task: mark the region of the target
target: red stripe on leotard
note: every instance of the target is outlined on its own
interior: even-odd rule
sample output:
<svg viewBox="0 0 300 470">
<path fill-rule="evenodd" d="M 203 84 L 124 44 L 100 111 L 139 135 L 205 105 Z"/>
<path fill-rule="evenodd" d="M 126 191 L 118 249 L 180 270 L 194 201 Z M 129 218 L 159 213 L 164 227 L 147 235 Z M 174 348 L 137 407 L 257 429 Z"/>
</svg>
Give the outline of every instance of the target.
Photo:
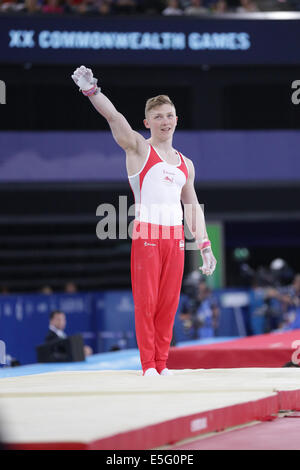
<svg viewBox="0 0 300 470">
<path fill-rule="evenodd" d="M 180 152 L 179 154 L 181 161 L 181 165 L 177 168 L 180 169 L 185 175 L 187 180 L 188 178 L 188 169 L 185 161 L 182 155 L 181 154 Z"/>
<path fill-rule="evenodd" d="M 143 182 L 145 176 L 152 166 L 153 166 L 158 163 L 161 163 L 161 160 L 153 148 L 151 144 L 150 147 L 150 154 L 148 158 L 147 162 L 145 166 L 139 175 L 140 189 L 141 190 Z"/>
</svg>

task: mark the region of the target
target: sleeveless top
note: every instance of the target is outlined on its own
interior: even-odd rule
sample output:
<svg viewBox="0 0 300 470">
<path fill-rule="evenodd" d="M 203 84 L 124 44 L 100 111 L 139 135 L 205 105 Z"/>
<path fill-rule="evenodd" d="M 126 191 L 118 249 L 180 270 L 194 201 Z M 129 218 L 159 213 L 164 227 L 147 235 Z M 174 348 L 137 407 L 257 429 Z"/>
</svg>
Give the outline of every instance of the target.
<svg viewBox="0 0 300 470">
<path fill-rule="evenodd" d="M 168 164 L 159 154 L 152 145 L 150 145 L 148 154 L 145 162 L 141 170 L 134 175 L 128 177 L 130 185 L 134 195 L 135 201 L 135 218 L 137 221 L 160 225 L 173 226 L 182 225 L 183 213 L 181 203 L 181 191 L 188 178 L 188 168 L 183 156 L 178 151 L 178 165 Z"/>
</svg>

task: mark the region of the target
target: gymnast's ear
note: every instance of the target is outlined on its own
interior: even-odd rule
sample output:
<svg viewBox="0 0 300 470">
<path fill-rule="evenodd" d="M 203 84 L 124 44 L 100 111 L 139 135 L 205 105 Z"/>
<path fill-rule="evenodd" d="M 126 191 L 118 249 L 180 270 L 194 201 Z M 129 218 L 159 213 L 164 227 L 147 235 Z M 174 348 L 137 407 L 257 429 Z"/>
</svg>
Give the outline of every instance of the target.
<svg viewBox="0 0 300 470">
<path fill-rule="evenodd" d="M 148 129 L 150 128 L 149 122 L 148 121 L 146 117 L 143 121 L 145 127 Z"/>
</svg>

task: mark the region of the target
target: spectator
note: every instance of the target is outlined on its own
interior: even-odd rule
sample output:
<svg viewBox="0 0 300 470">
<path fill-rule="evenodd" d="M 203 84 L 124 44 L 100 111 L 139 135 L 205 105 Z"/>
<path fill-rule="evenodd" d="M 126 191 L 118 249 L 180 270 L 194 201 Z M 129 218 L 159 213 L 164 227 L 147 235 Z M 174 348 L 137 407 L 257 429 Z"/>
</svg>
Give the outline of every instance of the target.
<svg viewBox="0 0 300 470">
<path fill-rule="evenodd" d="M 58 310 L 54 310 L 50 315 L 49 329 L 47 334 L 45 338 L 45 342 L 49 342 L 54 341 L 58 339 L 63 339 L 67 338 L 67 334 L 65 333 L 66 321 L 66 316 L 64 312 Z M 93 353 L 92 349 L 88 346 L 84 344 L 84 353 L 85 357 L 92 355 Z"/>
<path fill-rule="evenodd" d="M 18 0 L 4 0 L 0 5 L 0 11 L 6 12 L 6 11 L 10 12 L 11 11 L 16 12 L 21 11 L 24 9 L 24 5 L 23 3 L 19 3 Z"/>
<path fill-rule="evenodd" d="M 74 282 L 68 282 L 65 284 L 64 291 L 66 293 L 72 294 L 77 293 L 78 290 L 77 287 Z"/>
<path fill-rule="evenodd" d="M 46 342 L 54 340 L 59 338 L 62 339 L 66 338 L 67 336 L 64 330 L 66 326 L 66 317 L 64 313 L 60 311 L 54 311 L 50 314 L 50 318 L 49 327 L 48 333 L 45 339 Z"/>
<path fill-rule="evenodd" d="M 45 338 L 45 343 L 51 344 L 51 350 L 47 351 L 47 361 L 52 362 L 64 362 L 68 360 L 68 355 L 64 343 L 59 340 L 64 340 L 67 336 L 64 331 L 66 324 L 66 318 L 64 313 L 59 311 L 53 311 L 50 315 L 49 329 L 47 334 Z"/>
<path fill-rule="evenodd" d="M 290 301 L 291 305 L 298 307 L 300 306 L 300 273 L 296 274 L 293 280 L 292 284 L 288 290 L 288 294 L 290 298 Z"/>
<path fill-rule="evenodd" d="M 179 1 L 177 0 L 167 0 L 167 4 L 166 8 L 162 11 L 162 14 L 166 16 L 176 16 L 181 15 L 183 14 L 183 10 L 180 8 Z"/>
<path fill-rule="evenodd" d="M 283 311 L 280 293 L 278 289 L 270 286 L 265 289 L 263 309 L 265 320 L 265 325 L 264 332 L 268 333 L 275 330 L 280 326 L 282 319 L 283 315 Z"/>
<path fill-rule="evenodd" d="M 229 10 L 229 8 L 226 0 L 219 0 L 214 4 L 213 8 L 213 12 L 218 14 L 227 13 Z"/>
<path fill-rule="evenodd" d="M 0 11 L 6 11 L 34 13 L 38 12 L 59 14 L 64 13 L 69 13 L 107 15 L 112 13 L 117 14 L 129 14 L 136 13 L 174 15 L 201 15 L 211 11 L 215 13 L 224 13 L 234 9 L 235 0 L 167 0 L 167 4 L 162 0 L 4 0 L 0 1 Z M 258 9 L 257 3 L 253 0 L 240 0 L 240 4 L 235 11 L 241 13 L 259 11 L 300 11 L 300 0 L 260 0 Z"/>
<path fill-rule="evenodd" d="M 9 289 L 4 285 L 0 287 L 0 294 L 3 295 L 8 295 L 9 293 Z"/>
<path fill-rule="evenodd" d="M 291 285 L 284 289 L 282 291 L 279 296 L 282 303 L 283 317 L 283 323 L 281 324 L 281 328 L 290 328 L 295 322 L 300 313 L 300 275 L 298 272 L 295 276 Z"/>
<path fill-rule="evenodd" d="M 64 12 L 67 13 L 80 13 L 80 5 L 85 3 L 86 0 L 65 0 L 64 3 Z"/>
<path fill-rule="evenodd" d="M 108 15 L 112 13 L 112 5 L 110 1 L 108 0 L 97 0 L 94 2 L 93 11 L 95 13 L 97 13 L 103 16 Z"/>
<path fill-rule="evenodd" d="M 208 9 L 203 6 L 203 0 L 191 0 L 191 2 L 189 6 L 184 9 L 184 14 L 187 15 L 201 15 L 206 14 L 208 13 Z"/>
<path fill-rule="evenodd" d="M 61 0 L 46 0 L 46 1 L 45 5 L 44 3 L 41 9 L 43 13 L 56 14 L 60 14 L 64 13 L 64 8 L 62 5 Z"/>
<path fill-rule="evenodd" d="M 112 0 L 74 0 L 77 4 L 76 8 L 79 13 L 82 14 L 102 15 L 103 16 L 113 13 L 113 4 Z M 118 12 L 118 2 L 114 13 L 122 13 L 121 8 Z M 128 0 L 128 5 L 129 3 L 133 0 Z"/>
<path fill-rule="evenodd" d="M 51 295 L 53 294 L 53 290 L 50 285 L 46 285 L 41 288 L 40 293 L 44 295 Z"/>
<path fill-rule="evenodd" d="M 259 288 L 254 282 L 251 294 L 250 311 L 253 318 L 260 316 L 264 318 L 264 333 L 266 333 L 280 329 L 298 328 L 300 316 L 300 274 L 296 274 L 291 285 L 287 287 L 278 286 L 272 287 L 270 282 L 269 287 Z"/>
<path fill-rule="evenodd" d="M 68 13 L 66 14 L 73 13 L 78 13 L 77 10 L 77 5 L 76 0 L 65 0 L 64 3 L 64 13 Z"/>
<path fill-rule="evenodd" d="M 41 10 L 41 6 L 39 4 L 37 0 L 25 0 L 24 7 L 24 11 L 26 11 L 28 13 L 35 13 L 40 11 Z"/>
<path fill-rule="evenodd" d="M 184 327 L 188 330 L 193 330 L 193 334 L 194 338 L 212 337 L 215 336 L 218 325 L 219 313 L 219 309 L 216 301 L 212 295 L 211 289 L 207 286 L 206 281 L 201 279 L 198 284 L 195 294 L 190 296 L 183 306 L 180 318 L 183 322 Z"/>
<path fill-rule="evenodd" d="M 237 9 L 236 11 L 239 13 L 243 13 L 254 12 L 259 11 L 259 10 L 254 0 L 240 0 L 240 5 Z"/>
<path fill-rule="evenodd" d="M 136 1 L 134 0 L 115 0 L 113 6 L 113 12 L 114 12 L 118 14 L 132 14 L 136 12 L 136 6 L 137 8 Z"/>
<path fill-rule="evenodd" d="M 76 9 L 76 12 L 82 15 L 83 15 L 90 12 L 91 8 L 92 8 L 90 3 L 89 0 L 75 0 L 75 4 L 74 5 Z"/>
</svg>

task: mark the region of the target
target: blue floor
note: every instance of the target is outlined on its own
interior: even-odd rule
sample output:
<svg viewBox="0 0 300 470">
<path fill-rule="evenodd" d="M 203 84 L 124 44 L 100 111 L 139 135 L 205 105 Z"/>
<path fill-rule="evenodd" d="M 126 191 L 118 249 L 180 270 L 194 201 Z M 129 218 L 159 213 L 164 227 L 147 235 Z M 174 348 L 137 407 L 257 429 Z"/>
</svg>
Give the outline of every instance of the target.
<svg viewBox="0 0 300 470">
<path fill-rule="evenodd" d="M 60 371 L 101 370 L 140 370 L 141 366 L 138 349 L 129 349 L 126 350 L 96 354 L 89 357 L 83 362 L 53 363 L 39 363 L 26 365 L 15 367 L 6 367 L 0 368 L 0 378 L 12 377 L 29 375 Z M 209 344 L 230 341 L 236 338 L 232 337 L 217 337 L 179 343 L 175 347 L 182 347 Z"/>
</svg>

